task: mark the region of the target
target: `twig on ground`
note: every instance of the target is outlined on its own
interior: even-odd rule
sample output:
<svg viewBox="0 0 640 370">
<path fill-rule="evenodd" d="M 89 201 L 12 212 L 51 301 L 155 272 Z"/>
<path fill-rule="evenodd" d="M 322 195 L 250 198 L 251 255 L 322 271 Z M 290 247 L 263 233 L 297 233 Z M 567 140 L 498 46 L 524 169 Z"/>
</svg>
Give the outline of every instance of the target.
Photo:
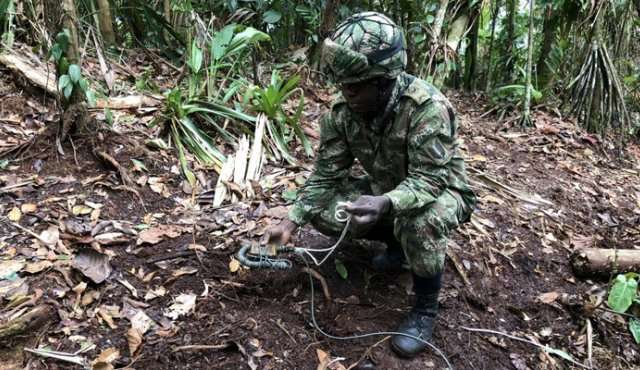
<svg viewBox="0 0 640 370">
<path fill-rule="evenodd" d="M 544 345 L 542 345 L 533 341 L 518 337 L 505 333 L 497 331 L 487 329 L 471 328 L 462 326 L 461 328 L 468 331 L 489 334 L 500 335 L 508 338 L 514 340 L 533 345 L 539 348 L 548 353 L 556 355 L 566 360 L 579 367 L 587 369 L 591 369 L 591 367 L 583 364 L 576 361 L 567 353 L 563 351 Z"/>
<path fill-rule="evenodd" d="M 173 352 L 186 351 L 192 351 L 213 350 L 217 350 L 224 349 L 228 348 L 231 344 L 227 343 L 222 343 L 224 344 L 210 345 L 189 345 L 176 347 L 172 350 Z"/>
<path fill-rule="evenodd" d="M 276 320 L 270 319 L 270 321 L 274 323 L 279 328 L 290 338 L 295 345 L 297 345 L 298 344 L 294 337 L 290 334 L 288 330 L 285 328 L 280 319 Z"/>
<path fill-rule="evenodd" d="M 391 336 L 387 336 L 382 339 L 367 348 L 367 349 L 361 357 L 354 363 L 350 365 L 346 370 L 350 370 L 354 368 L 359 365 L 359 363 L 363 361 L 366 357 L 370 355 L 370 354 L 373 349 L 381 344 L 391 338 Z"/>
<path fill-rule="evenodd" d="M 101 159 L 115 168 L 119 173 L 122 181 L 124 185 L 131 187 L 135 184 L 128 172 L 123 166 L 118 163 L 118 161 L 109 154 L 103 151 L 94 151 L 95 155 Z"/>
</svg>

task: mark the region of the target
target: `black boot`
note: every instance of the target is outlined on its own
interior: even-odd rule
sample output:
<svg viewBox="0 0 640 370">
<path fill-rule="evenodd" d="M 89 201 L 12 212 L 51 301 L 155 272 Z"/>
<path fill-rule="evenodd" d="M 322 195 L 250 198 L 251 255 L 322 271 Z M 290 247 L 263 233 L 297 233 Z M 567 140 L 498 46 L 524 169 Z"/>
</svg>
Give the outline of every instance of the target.
<svg viewBox="0 0 640 370">
<path fill-rule="evenodd" d="M 384 252 L 373 257 L 371 261 L 372 268 L 376 271 L 383 272 L 397 271 L 401 270 L 403 265 L 405 261 L 405 257 L 404 253 L 402 249 L 399 245 L 389 244 L 387 248 Z"/>
<path fill-rule="evenodd" d="M 421 339 L 428 342 L 432 340 L 432 334 L 438 310 L 438 297 L 441 286 L 442 273 L 440 273 L 430 278 L 426 278 L 420 277 L 414 274 L 414 291 L 416 295 L 416 303 L 406 318 L 395 332 L 407 334 Z M 392 348 L 400 357 L 412 358 L 427 348 L 427 344 L 407 336 L 399 335 L 393 335 L 391 342 Z"/>
</svg>

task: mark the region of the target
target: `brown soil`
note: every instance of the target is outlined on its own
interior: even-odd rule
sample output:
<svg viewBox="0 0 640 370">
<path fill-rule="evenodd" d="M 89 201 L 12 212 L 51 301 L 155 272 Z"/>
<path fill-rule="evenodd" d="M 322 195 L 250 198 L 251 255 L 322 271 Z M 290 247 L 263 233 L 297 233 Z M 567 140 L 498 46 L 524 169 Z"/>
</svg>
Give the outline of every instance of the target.
<svg viewBox="0 0 640 370">
<path fill-rule="evenodd" d="M 76 352 L 80 335 L 97 346 L 82 356 L 92 360 L 104 349 L 115 346 L 122 354 L 114 366 L 142 369 L 317 369 L 318 349 L 329 353 L 347 367 L 359 361 L 358 369 L 440 369 L 446 366 L 432 351 L 410 361 L 394 357 L 383 337 L 346 341 L 328 340 L 310 325 L 310 286 L 299 259 L 291 271 L 230 271 L 229 264 L 242 239 L 258 239 L 263 227 L 276 220 L 258 213 L 259 208 L 280 206 L 282 186 L 267 192 L 254 202 L 215 210 L 206 205 L 190 214 L 174 200 L 190 198 L 182 190 L 182 178 L 170 170 L 177 164 L 173 157 L 151 156 L 130 143 L 145 138 L 130 131 L 120 136 L 103 129 L 100 137 L 77 137 L 63 145 L 64 157 L 55 150 L 55 126 L 50 125 L 24 153 L 0 173 L 0 187 L 36 174 L 42 180 L 57 178 L 56 182 L 24 187 L 19 190 L 0 193 L 0 214 L 5 215 L 16 205 L 38 203 L 38 213 L 24 216 L 19 223 L 37 233 L 56 221 L 74 217 L 58 202 L 46 202 L 54 197 L 85 199 L 104 204 L 100 218 L 141 224 L 149 214 L 164 213 L 157 223 L 170 224 L 195 217 L 198 222 L 193 231 L 151 246 L 136 247 L 134 238 L 128 243 L 106 247 L 112 254 L 112 275 L 103 285 L 88 284 L 101 293 L 97 300 L 77 312 L 73 312 L 74 292 L 58 299 L 54 289 L 68 287 L 61 273 L 50 269 L 27 277 L 31 291 L 42 289 L 41 302 L 55 306 L 61 319 L 28 336 L 3 343 L 6 356 L 16 346 L 47 346 L 57 351 Z M 572 354 L 578 362 L 587 362 L 587 319 L 593 327 L 593 369 L 636 369 L 640 364 L 638 349 L 620 317 L 594 307 L 595 301 L 605 299 L 606 281 L 579 280 L 573 276 L 568 258 L 573 248 L 592 246 L 630 248 L 640 244 L 638 166 L 606 154 L 590 143 L 592 138 L 548 113 L 537 112 L 537 122 L 555 129 L 534 128 L 524 133 L 504 127 L 489 116 L 480 119 L 482 102 L 473 102 L 473 97 L 452 95 L 458 108 L 467 158 L 476 178 L 481 171 L 509 186 L 552 202 L 552 206 L 533 207 L 473 181 L 481 200 L 474 223 L 462 226 L 454 235 L 450 249 L 457 257 L 471 284 L 467 286 L 451 260 L 447 261 L 441 308 L 434 341 L 457 369 L 539 369 L 572 368 L 566 361 L 542 352 L 530 345 L 498 336 L 468 332 L 461 327 L 485 328 L 526 338 Z M 375 274 L 368 265 L 373 246 L 359 243 L 340 249 L 335 256 L 347 267 L 348 279 L 340 278 L 331 260 L 318 270 L 327 280 L 334 301 L 326 302 L 317 281 L 315 299 L 318 322 L 330 334 L 345 336 L 394 329 L 410 306 L 408 274 Z M 145 334 L 142 346 L 133 358 L 129 354 L 126 333 L 130 326 L 126 318 L 116 318 L 113 330 L 94 311 L 103 305 L 123 307 L 124 298 L 140 301 L 148 290 L 163 285 L 168 293 L 147 303 L 143 310 L 159 325 Z M 137 187 L 145 207 L 134 193 L 117 188 L 121 183 L 118 173 L 94 156 L 94 147 L 107 150 L 135 176 L 162 177 L 171 195 L 168 199 L 144 186 Z M 0 244 L 8 254 L 11 246 L 30 260 L 32 238 L 6 223 L 0 223 Z M 177 294 L 190 292 L 198 295 L 195 311 L 172 323 L 162 315 Z M 21 365 L 31 369 L 81 368 L 24 353 Z M 307 246 L 329 246 L 333 241 L 306 227 L 295 242 Z M 190 255 L 175 255 L 193 242 L 204 245 L 208 251 Z M 224 349 L 175 350 L 182 345 L 227 345 Z M 24 104 L 4 105 L 5 110 L 25 119 Z M 132 157 L 146 163 L 148 174 L 133 172 Z M 184 267 L 194 267 L 198 272 L 172 279 L 172 272 Z M 137 300 L 118 280 L 128 280 L 139 292 Z M 558 299 L 542 302 L 540 294 L 558 292 Z M 140 277 L 141 273 L 157 272 L 147 284 Z M 88 280 L 76 273 L 70 274 L 73 284 Z M 101 175 L 105 177 L 86 186 L 81 181 Z M 71 251 L 79 245 L 67 244 Z M 38 99 L 31 95 L 19 99 Z"/>
</svg>

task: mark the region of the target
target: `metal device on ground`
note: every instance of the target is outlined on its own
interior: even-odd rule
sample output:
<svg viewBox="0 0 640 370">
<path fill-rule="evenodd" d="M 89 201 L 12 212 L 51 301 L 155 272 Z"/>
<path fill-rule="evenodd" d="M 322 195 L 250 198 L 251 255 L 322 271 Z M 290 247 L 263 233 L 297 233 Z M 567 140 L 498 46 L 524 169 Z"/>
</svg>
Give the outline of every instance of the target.
<svg viewBox="0 0 640 370">
<path fill-rule="evenodd" d="M 334 215 L 337 221 L 345 223 L 345 226 L 337 242 L 332 246 L 328 248 L 317 249 L 309 248 L 284 246 L 275 244 L 260 245 L 259 243 L 253 243 L 242 246 L 236 255 L 237 260 L 244 266 L 250 268 L 264 269 L 285 270 L 292 268 L 293 264 L 289 258 L 283 256 L 288 255 L 309 256 L 316 266 L 318 266 L 324 263 L 329 257 L 339 246 L 345 238 L 349 228 L 351 220 L 351 216 L 346 210 L 349 202 L 339 202 Z M 316 253 L 325 254 L 319 261 Z"/>
</svg>

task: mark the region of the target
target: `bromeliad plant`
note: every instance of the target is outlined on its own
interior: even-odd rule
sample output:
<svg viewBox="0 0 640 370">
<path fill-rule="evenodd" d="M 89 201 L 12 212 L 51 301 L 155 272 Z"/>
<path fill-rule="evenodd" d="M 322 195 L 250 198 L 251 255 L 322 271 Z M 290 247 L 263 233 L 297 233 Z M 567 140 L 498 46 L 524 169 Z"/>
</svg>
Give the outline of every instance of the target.
<svg viewBox="0 0 640 370">
<path fill-rule="evenodd" d="M 222 149 L 214 143 L 213 133 L 227 143 L 235 143 L 240 132 L 248 133 L 252 132 L 249 126 L 255 122 L 255 117 L 225 105 L 243 85 L 238 66 L 242 66 L 248 51 L 257 46 L 259 42 L 269 40 L 269 36 L 252 28 L 234 25 L 229 25 L 213 35 L 207 49 L 200 47 L 195 40 L 191 44 L 186 63 L 188 70 L 188 90 L 185 95 L 178 86 L 168 93 L 164 111 L 161 119 L 166 122 L 177 150 L 182 171 L 189 182 L 194 183 L 195 177 L 189 168 L 186 158 L 186 151 L 192 153 L 201 164 L 212 167 L 219 171 L 225 159 Z M 241 122 L 240 125 L 228 127 L 221 121 Z M 229 87 L 222 99 L 221 96 L 225 86 Z M 220 77 L 221 72 L 226 74 Z"/>
<path fill-rule="evenodd" d="M 269 134 L 277 150 L 274 150 L 274 154 L 283 158 L 293 165 L 296 161 L 289 152 L 288 145 L 295 135 L 301 142 L 308 157 L 314 154 L 310 143 L 300 125 L 299 122 L 304 106 L 304 94 L 301 88 L 297 87 L 300 77 L 296 75 L 287 80 L 282 78 L 276 69 L 272 73 L 270 84 L 263 88 L 256 87 L 250 93 L 252 110 L 263 113 L 270 119 L 267 125 Z M 284 104 L 295 92 L 300 95 L 296 110 L 293 116 L 289 116 L 284 109 Z"/>
<path fill-rule="evenodd" d="M 636 306 L 640 305 L 640 297 L 638 294 L 638 281 L 640 275 L 636 273 L 629 273 L 625 274 L 621 274 L 616 277 L 615 281 L 610 290 L 607 302 L 610 308 L 616 312 L 621 313 L 627 313 L 634 305 Z M 629 319 L 629 329 L 636 343 L 640 344 L 640 320 L 635 317 Z"/>
</svg>

